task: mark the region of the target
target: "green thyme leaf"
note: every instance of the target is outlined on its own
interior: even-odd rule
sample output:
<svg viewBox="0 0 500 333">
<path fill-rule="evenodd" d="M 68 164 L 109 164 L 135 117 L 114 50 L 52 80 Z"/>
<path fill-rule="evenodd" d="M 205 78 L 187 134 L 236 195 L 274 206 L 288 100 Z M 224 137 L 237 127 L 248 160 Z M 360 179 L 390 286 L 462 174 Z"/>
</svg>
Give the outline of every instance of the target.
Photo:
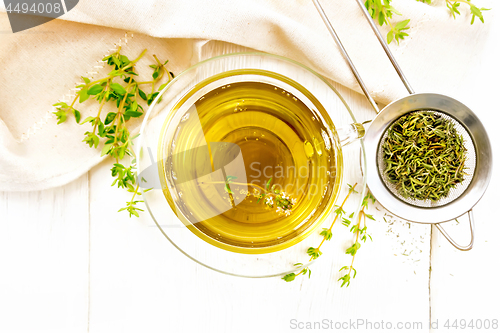
<svg viewBox="0 0 500 333">
<path fill-rule="evenodd" d="M 296 274 L 294 273 L 290 273 L 286 275 L 281 278 L 287 282 L 290 282 L 294 280 L 295 280 Z"/>
<path fill-rule="evenodd" d="M 332 236 L 332 231 L 326 228 L 322 228 L 324 229 L 320 232 L 320 235 L 324 237 L 324 239 L 328 241 L 329 240 L 331 240 Z"/>
<path fill-rule="evenodd" d="M 269 190 L 270 185 L 272 180 L 272 176 L 267 182 L 266 185 L 265 189 L 266 187 L 266 190 Z"/>
<path fill-rule="evenodd" d="M 318 248 L 310 247 L 309 249 L 308 247 L 307 254 L 309 254 L 313 259 L 317 259 L 322 253 Z"/>
<path fill-rule="evenodd" d="M 344 286 L 348 287 L 350 284 L 350 280 L 351 276 L 348 274 L 345 275 L 338 279 L 338 281 L 342 281 L 341 287 L 345 287 Z"/>
<path fill-rule="evenodd" d="M 99 84 L 96 84 L 92 86 L 92 87 L 88 89 L 87 94 L 90 95 L 96 95 L 103 91 L 104 87 L 103 86 Z"/>
<path fill-rule="evenodd" d="M 125 95 L 126 93 L 126 89 L 121 85 L 117 83 L 111 83 L 110 86 L 113 91 L 120 95 Z"/>
<path fill-rule="evenodd" d="M 348 254 L 352 255 L 352 256 L 356 255 L 357 252 L 361 246 L 362 245 L 358 242 L 355 242 L 352 246 L 347 249 L 345 253 Z"/>
<path fill-rule="evenodd" d="M 90 96 L 87 92 L 87 90 L 86 88 L 82 88 L 79 92 L 79 103 L 82 103 L 87 100 Z"/>
<path fill-rule="evenodd" d="M 73 113 L 75 117 L 76 122 L 79 123 L 81 118 L 81 113 L 77 110 L 73 109 Z"/>
<path fill-rule="evenodd" d="M 125 114 L 126 116 L 135 117 L 139 117 L 143 115 L 143 113 L 142 112 L 134 111 L 126 111 Z"/>
</svg>

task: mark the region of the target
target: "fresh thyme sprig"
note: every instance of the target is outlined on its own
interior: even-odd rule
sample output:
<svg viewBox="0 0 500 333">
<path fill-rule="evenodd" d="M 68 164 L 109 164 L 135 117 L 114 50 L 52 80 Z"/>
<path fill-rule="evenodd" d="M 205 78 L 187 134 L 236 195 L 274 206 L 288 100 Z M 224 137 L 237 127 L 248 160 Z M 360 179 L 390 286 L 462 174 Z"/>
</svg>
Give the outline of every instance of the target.
<svg viewBox="0 0 500 333">
<path fill-rule="evenodd" d="M 409 19 L 404 20 L 394 24 L 392 20 L 394 14 L 401 15 L 395 8 L 391 6 L 391 0 L 366 0 L 365 5 L 372 18 L 381 26 L 385 24 L 389 26 L 390 30 L 387 35 L 387 42 L 390 43 L 394 40 L 399 44 L 400 39 L 401 40 L 409 34 L 405 31 L 409 29 L 408 25 L 410 21 Z"/>
<path fill-rule="evenodd" d="M 71 103 L 61 102 L 54 104 L 56 108 L 55 114 L 59 124 L 65 122 L 69 115 L 73 115 L 76 122 L 82 125 L 87 123 L 91 125 L 92 130 L 86 132 L 83 141 L 91 147 L 98 148 L 100 143 L 104 142 L 101 152 L 101 156 L 109 155 L 116 160 L 111 170 L 111 174 L 115 179 L 112 184 L 125 189 L 132 194 L 132 199 L 126 203 L 125 207 L 118 211 L 128 211 L 129 216 L 137 216 L 142 209 L 137 208 L 137 204 L 144 201 L 135 199 L 146 191 L 140 192 L 137 178 L 136 161 L 132 146 L 132 142 L 135 137 L 131 137 L 127 124 L 129 119 L 142 117 L 144 110 L 138 100 L 138 96 L 150 105 L 160 92 L 170 81 L 173 77 L 173 73 L 169 72 L 165 66 L 169 60 L 162 62 L 153 54 L 156 63 L 149 66 L 153 68 L 152 81 L 136 81 L 135 79 L 138 75 L 135 71 L 136 64 L 143 58 L 148 50 L 144 50 L 137 58 L 131 60 L 121 53 L 120 46 L 116 52 L 105 57 L 103 59 L 112 69 L 106 77 L 94 81 L 82 76 L 83 83 L 75 87 L 80 89 Z M 88 117 L 80 123 L 82 113 L 75 108 L 76 102 L 83 103 L 90 98 L 97 101 L 99 105 L 96 115 Z M 104 106 L 107 102 L 116 104 L 116 111 L 101 115 Z M 131 158 L 130 164 L 126 166 L 119 162 L 127 156 Z M 144 85 L 152 87 L 148 94 L 139 87 Z M 168 78 L 156 89 L 154 88 L 164 77 Z"/>
<path fill-rule="evenodd" d="M 346 214 L 343 208 L 348 199 L 352 193 L 357 193 L 354 188 L 358 185 L 356 183 L 354 186 L 348 185 L 349 187 L 348 193 L 340 206 L 336 206 L 334 219 L 331 224 L 329 228 L 323 228 L 320 234 L 323 238 L 319 245 L 316 247 L 310 247 L 307 249 L 307 253 L 310 257 L 309 262 L 318 258 L 323 254 L 320 249 L 324 242 L 331 240 L 332 236 L 332 231 L 333 227 L 338 219 L 343 219 L 342 216 Z M 292 272 L 282 277 L 283 281 L 289 282 L 293 281 L 296 277 L 300 275 L 305 275 L 307 272 L 310 278 L 311 274 L 311 271 L 309 267 L 305 267 L 297 273 Z M 298 263 L 293 266 L 299 267 L 303 264 Z"/>
<path fill-rule="evenodd" d="M 454 19 L 456 14 L 460 15 L 461 14 L 458 8 L 459 8 L 460 4 L 463 3 L 469 6 L 470 11 L 472 15 L 471 22 L 471 26 L 475 21 L 476 16 L 483 24 L 484 22 L 483 11 L 487 11 L 491 9 L 485 8 L 479 8 L 473 4 L 470 0 L 446 0 L 446 5 L 450 11 Z"/>
<path fill-rule="evenodd" d="M 312 273 L 309 267 L 306 267 L 297 273 L 290 273 L 282 277 L 283 280 L 287 282 L 291 282 L 291 281 L 295 280 L 296 276 L 309 274 L 308 275 L 309 279 Z M 304 265 L 301 263 L 297 263 L 293 265 L 299 268 Z"/>
<path fill-rule="evenodd" d="M 396 23 L 393 20 L 393 15 L 401 15 L 391 4 L 392 0 L 366 0 L 365 6 L 374 20 L 382 27 L 385 23 L 390 29 L 387 35 L 387 42 L 391 43 L 394 39 L 399 45 L 399 41 L 404 39 L 408 34 L 410 20 L 406 19 Z M 469 0 L 446 0 L 446 5 L 455 20 L 456 14 L 460 15 L 459 7 L 461 3 L 468 5 L 472 16 L 471 21 L 471 26 L 475 21 L 476 16 L 483 24 L 484 22 L 483 11 L 491 10 L 487 8 L 480 8 L 476 6 Z M 433 0 L 416 0 L 430 5 Z"/>
<path fill-rule="evenodd" d="M 366 210 L 370 201 L 374 204 L 375 199 L 370 192 L 364 198 L 362 203 L 362 207 L 360 211 L 358 216 L 358 220 L 356 224 L 351 226 L 350 231 L 355 234 L 355 240 L 353 244 L 348 248 L 347 248 L 345 253 L 352 256 L 351 265 L 342 267 L 339 271 L 347 270 L 348 272 L 343 276 L 338 279 L 338 281 L 342 281 L 341 287 L 348 286 L 350 285 L 351 277 L 351 273 L 353 273 L 352 278 L 355 279 L 357 272 L 353 266 L 355 257 L 357 253 L 361 246 L 360 241 L 365 242 L 368 238 L 372 241 L 372 237 L 367 232 L 366 218 L 367 219 L 375 220 L 373 216 L 366 213 L 365 208 Z M 347 219 L 343 219 L 342 224 L 348 227 L 351 225 L 351 221 Z M 360 225 L 363 220 L 363 227 Z M 352 218 L 354 213 L 349 216 Z"/>
</svg>

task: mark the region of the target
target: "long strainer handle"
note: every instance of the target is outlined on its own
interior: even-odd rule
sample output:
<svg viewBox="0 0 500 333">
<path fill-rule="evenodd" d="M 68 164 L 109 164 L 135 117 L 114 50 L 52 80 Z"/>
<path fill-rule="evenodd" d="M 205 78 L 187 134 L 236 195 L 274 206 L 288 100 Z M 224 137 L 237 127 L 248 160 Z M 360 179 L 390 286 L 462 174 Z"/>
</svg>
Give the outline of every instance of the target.
<svg viewBox="0 0 500 333">
<path fill-rule="evenodd" d="M 441 225 L 440 223 L 436 224 L 436 226 L 438 229 L 443 235 L 453 246 L 459 250 L 463 251 L 467 251 L 471 249 L 472 249 L 474 242 L 474 220 L 473 216 L 472 209 L 468 211 L 469 222 L 470 224 L 471 240 L 469 244 L 465 246 L 462 246 L 456 243 L 449 235 Z"/>
<path fill-rule="evenodd" d="M 368 21 L 373 31 L 377 37 L 386 54 L 390 60 L 392 64 L 410 95 L 415 93 L 403 72 L 389 48 L 388 44 L 377 28 L 371 16 L 361 0 L 356 0 L 359 6 L 362 10 L 364 15 Z"/>
<path fill-rule="evenodd" d="M 319 4 L 318 0 L 312 0 L 317 9 L 322 19 L 333 38 L 337 44 L 344 58 L 348 64 L 363 92 L 376 112 L 379 114 L 380 110 L 376 103 L 369 93 L 369 92 L 361 77 L 356 69 L 347 52 L 341 42 L 339 37 L 335 31 L 324 11 L 320 4 Z"/>
<path fill-rule="evenodd" d="M 356 69 L 347 52 L 341 42 L 340 39 L 325 13 L 318 0 L 312 0 L 327 28 L 340 49 L 343 56 L 357 80 L 363 92 L 376 112 L 381 112 L 376 103 L 369 93 L 369 92 L 361 77 Z M 407 90 L 411 94 L 415 93 L 410 84 L 389 48 L 386 42 L 375 25 L 370 15 L 361 0 L 356 0 L 359 5 L 378 39 Z"/>
</svg>

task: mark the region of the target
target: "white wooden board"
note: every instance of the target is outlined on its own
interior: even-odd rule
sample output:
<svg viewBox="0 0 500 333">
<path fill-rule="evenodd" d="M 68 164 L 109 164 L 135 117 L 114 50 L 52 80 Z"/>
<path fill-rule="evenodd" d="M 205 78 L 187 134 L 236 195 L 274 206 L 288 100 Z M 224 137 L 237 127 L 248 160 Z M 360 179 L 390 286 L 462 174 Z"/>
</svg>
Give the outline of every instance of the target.
<svg viewBox="0 0 500 333">
<path fill-rule="evenodd" d="M 88 278 L 89 262 L 89 205 L 88 178 L 85 174 L 77 180 L 63 187 L 39 192 L 21 193 L 0 193 L 0 332 L 76 332 L 87 332 L 89 284 Z"/>
</svg>

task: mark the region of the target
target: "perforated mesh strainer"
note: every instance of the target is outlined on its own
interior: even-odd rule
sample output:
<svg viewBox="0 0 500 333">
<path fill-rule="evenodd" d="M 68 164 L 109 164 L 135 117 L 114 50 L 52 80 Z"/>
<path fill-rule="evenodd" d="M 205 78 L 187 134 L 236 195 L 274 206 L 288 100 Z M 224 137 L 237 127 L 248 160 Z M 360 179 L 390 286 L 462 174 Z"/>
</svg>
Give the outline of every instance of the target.
<svg viewBox="0 0 500 333">
<path fill-rule="evenodd" d="M 435 224 L 447 239 L 459 250 L 469 250 L 473 247 L 474 235 L 474 226 L 472 209 L 482 196 L 487 188 L 492 172 L 492 159 L 491 146 L 485 129 L 475 114 L 466 106 L 453 98 L 439 94 L 427 93 L 415 94 L 380 33 L 376 27 L 361 0 L 356 0 L 405 86 L 411 95 L 392 102 L 380 111 L 377 105 L 369 93 L 354 65 L 350 59 L 340 40 L 320 5 L 318 0 L 313 1 L 332 36 L 336 42 L 366 96 L 375 110 L 378 114 L 372 122 L 364 137 L 368 168 L 366 169 L 368 187 L 372 193 L 387 210 L 400 217 L 413 222 Z M 395 186 L 389 182 L 385 173 L 385 164 L 383 157 L 382 145 L 392 124 L 409 112 L 435 112 L 453 123 L 459 134 L 463 136 L 467 159 L 465 166 L 466 177 L 446 197 L 434 202 L 427 200 L 418 200 L 405 198 L 399 194 Z M 446 232 L 440 224 L 466 214 L 470 216 L 471 242 L 465 246 L 458 245 Z"/>
</svg>

